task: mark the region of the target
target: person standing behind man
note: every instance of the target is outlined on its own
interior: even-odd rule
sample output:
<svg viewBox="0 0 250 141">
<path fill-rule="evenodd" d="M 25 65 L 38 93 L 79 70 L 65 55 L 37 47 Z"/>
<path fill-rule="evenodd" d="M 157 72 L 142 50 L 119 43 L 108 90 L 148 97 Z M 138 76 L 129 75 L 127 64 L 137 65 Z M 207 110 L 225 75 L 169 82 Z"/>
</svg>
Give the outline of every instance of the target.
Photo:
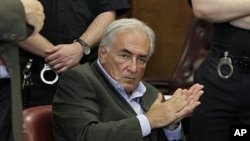
<svg viewBox="0 0 250 141">
<path fill-rule="evenodd" d="M 93 56 L 95 56 L 94 47 L 98 44 L 101 37 L 108 24 L 109 24 L 118 16 L 122 15 L 128 10 L 129 6 L 126 0 L 62 0 L 40 0 L 44 7 L 46 18 L 44 26 L 40 34 L 31 37 L 19 44 L 22 49 L 25 49 L 20 52 L 22 71 L 24 70 L 27 63 L 30 58 L 34 59 L 32 64 L 30 79 L 28 79 L 30 85 L 25 88 L 23 92 L 25 108 L 29 107 L 48 104 L 51 104 L 55 93 L 56 83 L 54 84 L 50 83 L 56 77 L 54 73 L 50 71 L 46 71 L 44 74 L 44 78 L 49 81 L 49 85 L 43 82 L 40 75 L 45 63 L 49 65 L 52 70 L 59 74 L 73 67 L 74 66 L 87 61 L 91 61 Z M 90 47 L 92 51 L 88 51 Z"/>
<path fill-rule="evenodd" d="M 54 136 L 57 141 L 73 140 L 86 141 L 95 141 L 99 140 L 106 141 L 175 141 L 185 140 L 182 130 L 182 126 L 179 121 L 189 114 L 196 106 L 200 104 L 199 99 L 203 92 L 202 90 L 203 86 L 198 84 L 193 85 L 190 89 L 178 89 L 169 100 L 164 102 L 162 94 L 156 88 L 142 80 L 147 63 L 154 52 L 155 35 L 152 29 L 140 20 L 127 18 L 113 21 L 108 27 L 101 41 L 98 52 L 98 60 L 92 63 L 86 63 L 63 73 L 59 80 L 56 94 L 52 106 L 52 120 L 54 131 Z"/>
<path fill-rule="evenodd" d="M 0 114 L 0 141 L 9 141 L 16 140 L 14 141 L 22 140 L 22 116 L 21 93 L 20 80 L 19 65 L 18 48 L 16 47 L 16 43 L 27 38 L 30 34 L 34 35 L 40 31 L 43 25 L 44 17 L 43 8 L 41 3 L 36 0 L 0 0 L 0 18 L 1 16 L 0 25 Z M 28 23 L 29 27 L 26 27 Z M 16 121 L 18 119 L 20 123 Z"/>
<path fill-rule="evenodd" d="M 250 0 L 224 0 L 226 1 L 218 0 L 190 0 L 193 10 L 195 16 L 209 22 L 213 23 L 213 30 L 210 42 L 210 50 L 205 60 L 195 73 L 194 78 L 194 82 L 204 85 L 204 93 L 201 97 L 200 100 L 202 104 L 195 109 L 193 113 L 190 128 L 190 141 L 230 141 L 230 126 L 235 125 L 250 125 L 250 95 L 249 91 L 250 77 L 250 6 L 249 4 Z"/>
</svg>

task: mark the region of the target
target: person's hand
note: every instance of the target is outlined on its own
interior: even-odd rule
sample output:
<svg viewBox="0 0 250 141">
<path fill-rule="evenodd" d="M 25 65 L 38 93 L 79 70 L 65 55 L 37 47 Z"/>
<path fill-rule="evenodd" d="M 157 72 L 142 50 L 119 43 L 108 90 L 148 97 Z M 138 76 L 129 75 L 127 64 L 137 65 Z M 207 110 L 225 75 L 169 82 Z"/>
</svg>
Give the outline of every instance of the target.
<svg viewBox="0 0 250 141">
<path fill-rule="evenodd" d="M 233 26 L 244 29 L 250 30 L 250 16 L 244 16 L 246 17 L 242 17 L 231 21 L 230 24 Z"/>
<path fill-rule="evenodd" d="M 39 32 L 42 28 L 44 23 L 45 16 L 43 11 L 43 7 L 41 3 L 39 1 L 35 0 L 21 0 L 22 3 L 24 7 L 26 21 L 27 23 L 28 24 L 34 27 L 33 35 L 34 34 L 35 34 Z"/>
<path fill-rule="evenodd" d="M 83 55 L 81 46 L 76 42 L 75 42 L 71 44 L 61 44 L 47 50 L 46 49 L 47 56 L 45 59 L 45 61 L 49 64 L 50 68 L 57 72 L 57 73 L 61 73 L 79 64 L 79 62 Z"/>
<path fill-rule="evenodd" d="M 178 122 L 185 117 L 191 113 L 195 107 L 196 107 L 200 104 L 199 99 L 199 98 L 203 93 L 203 86 L 199 84 L 194 84 L 189 90 L 183 89 L 177 89 L 173 95 L 170 99 L 164 102 L 162 102 L 163 100 L 163 96 L 159 93 L 157 98 L 147 113 L 145 113 L 146 116 L 149 120 L 151 128 L 168 127 L 170 127 L 171 130 L 174 126 L 171 125 L 177 125 Z"/>
</svg>

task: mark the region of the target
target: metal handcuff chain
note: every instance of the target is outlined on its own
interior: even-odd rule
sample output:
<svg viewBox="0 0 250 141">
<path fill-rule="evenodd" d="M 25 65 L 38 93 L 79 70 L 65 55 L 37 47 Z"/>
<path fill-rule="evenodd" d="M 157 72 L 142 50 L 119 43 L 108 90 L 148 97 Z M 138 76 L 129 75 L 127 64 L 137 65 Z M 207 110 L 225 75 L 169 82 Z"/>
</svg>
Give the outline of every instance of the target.
<svg viewBox="0 0 250 141">
<path fill-rule="evenodd" d="M 224 57 L 221 58 L 219 63 L 217 67 L 217 71 L 219 76 L 224 79 L 227 79 L 231 77 L 233 73 L 233 68 L 231 58 L 228 57 L 229 53 L 230 52 L 226 51 L 224 53 Z M 228 66 L 230 69 L 229 73 L 225 75 L 226 74 L 222 74 L 221 70 L 222 66 Z"/>
<path fill-rule="evenodd" d="M 47 71 L 51 71 L 52 70 L 49 66 L 49 65 L 45 63 L 43 68 L 40 73 L 40 77 L 42 81 L 46 84 L 52 85 L 57 82 L 59 77 L 57 73 L 53 71 L 55 73 L 55 77 L 54 80 L 50 81 L 49 81 L 44 78 L 44 73 Z"/>
</svg>

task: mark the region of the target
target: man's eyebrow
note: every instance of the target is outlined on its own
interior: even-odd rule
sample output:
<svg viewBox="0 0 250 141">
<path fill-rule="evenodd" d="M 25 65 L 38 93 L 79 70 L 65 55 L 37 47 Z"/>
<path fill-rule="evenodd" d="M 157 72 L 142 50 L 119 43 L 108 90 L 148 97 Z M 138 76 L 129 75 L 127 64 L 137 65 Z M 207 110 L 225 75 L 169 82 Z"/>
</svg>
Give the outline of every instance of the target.
<svg viewBox="0 0 250 141">
<path fill-rule="evenodd" d="M 124 52 L 130 54 L 132 54 L 132 52 L 127 49 L 123 49 L 119 52 Z"/>
<path fill-rule="evenodd" d="M 127 49 L 123 49 L 119 52 L 124 52 L 129 54 L 132 55 L 133 53 Z M 139 57 L 143 58 L 147 58 L 149 56 L 147 55 L 139 55 Z"/>
</svg>

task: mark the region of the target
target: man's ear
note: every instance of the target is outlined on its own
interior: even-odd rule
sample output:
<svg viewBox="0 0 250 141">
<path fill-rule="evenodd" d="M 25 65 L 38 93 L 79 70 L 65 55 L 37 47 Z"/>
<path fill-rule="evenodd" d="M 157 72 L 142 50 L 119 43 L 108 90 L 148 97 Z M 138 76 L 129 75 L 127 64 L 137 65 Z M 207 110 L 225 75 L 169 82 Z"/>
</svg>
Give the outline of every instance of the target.
<svg viewBox="0 0 250 141">
<path fill-rule="evenodd" d="M 105 57 L 107 53 L 107 52 L 106 48 L 102 45 L 100 45 L 98 51 L 98 55 L 101 62 L 102 62 L 102 61 Z"/>
</svg>

